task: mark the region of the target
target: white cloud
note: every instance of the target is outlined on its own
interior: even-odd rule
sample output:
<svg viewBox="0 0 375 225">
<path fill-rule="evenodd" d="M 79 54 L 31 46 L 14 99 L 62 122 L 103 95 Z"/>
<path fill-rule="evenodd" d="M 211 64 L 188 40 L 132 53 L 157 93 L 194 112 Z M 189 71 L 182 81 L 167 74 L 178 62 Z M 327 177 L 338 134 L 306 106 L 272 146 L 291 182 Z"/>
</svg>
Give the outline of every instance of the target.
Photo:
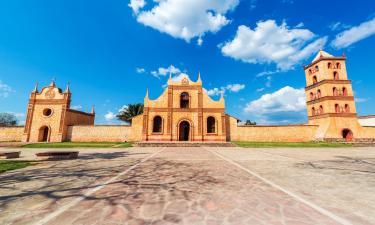
<svg viewBox="0 0 375 225">
<path fill-rule="evenodd" d="M 334 40 L 332 41 L 332 45 L 337 48 L 344 48 L 349 46 L 353 44 L 374 34 L 375 34 L 375 18 L 371 19 L 371 20 L 364 22 L 359 25 L 355 27 L 353 27 L 338 34 Z"/>
<path fill-rule="evenodd" d="M 130 3 L 128 5 L 131 9 L 132 7 L 133 12 L 136 14 L 138 14 L 140 9 L 142 9 L 146 4 L 145 0 L 130 0 Z"/>
<path fill-rule="evenodd" d="M 159 67 L 158 70 L 152 71 L 151 70 L 151 75 L 156 76 L 154 77 L 166 76 L 168 74 L 172 74 L 172 75 L 176 74 L 180 74 L 181 72 L 181 70 L 172 65 L 171 65 L 167 68 Z"/>
<path fill-rule="evenodd" d="M 116 116 L 113 112 L 109 111 L 104 115 L 105 120 L 110 121 L 115 119 L 116 117 Z"/>
<path fill-rule="evenodd" d="M 137 66 L 136 71 L 137 73 L 141 74 L 146 72 L 147 71 L 143 68 L 138 68 Z"/>
<path fill-rule="evenodd" d="M 6 98 L 8 97 L 10 93 L 15 92 L 10 86 L 4 83 L 0 80 L 0 98 Z"/>
<path fill-rule="evenodd" d="M 226 90 L 227 91 L 236 93 L 245 88 L 245 85 L 243 84 L 228 84 L 228 85 L 220 87 L 221 88 L 214 88 L 207 90 L 206 89 L 206 93 L 210 96 L 215 96 L 225 94 Z"/>
<path fill-rule="evenodd" d="M 130 4 L 133 9 L 135 14 L 137 14 L 137 20 L 138 22 L 162 32 L 166 33 L 176 38 L 183 39 L 188 42 L 193 38 L 197 37 L 201 38 L 208 32 L 214 33 L 220 30 L 224 26 L 231 22 L 225 15 L 228 12 L 234 9 L 238 4 L 240 0 L 158 0 L 154 0 L 155 6 L 150 10 L 140 10 L 145 5 L 132 3 L 135 0 L 132 0 Z M 203 42 L 198 40 L 198 44 Z"/>
<path fill-rule="evenodd" d="M 290 29 L 284 21 L 279 27 L 274 20 L 258 21 L 257 26 L 254 30 L 246 26 L 242 25 L 238 27 L 236 35 L 234 39 L 221 45 L 221 50 L 224 56 L 228 56 L 241 61 L 254 64 L 275 63 L 279 70 L 288 70 L 293 68 L 297 64 L 309 57 L 323 47 L 327 41 L 327 37 L 317 38 L 315 34 L 306 29 Z"/>
<path fill-rule="evenodd" d="M 297 112 L 301 111 L 306 110 L 306 105 L 305 92 L 303 88 L 299 89 L 292 88 L 292 87 L 287 86 L 275 92 L 270 94 L 266 94 L 260 97 L 259 99 L 252 101 L 245 106 L 245 112 L 250 113 L 265 114 L 269 114 L 279 112 Z"/>
<path fill-rule="evenodd" d="M 329 28 L 333 31 L 338 31 L 346 29 L 349 29 L 351 26 L 347 24 L 344 24 L 340 22 L 336 22 L 331 24 L 330 24 Z"/>
<path fill-rule="evenodd" d="M 82 109 L 82 106 L 80 105 L 77 105 L 69 107 L 74 110 L 78 110 Z"/>
</svg>

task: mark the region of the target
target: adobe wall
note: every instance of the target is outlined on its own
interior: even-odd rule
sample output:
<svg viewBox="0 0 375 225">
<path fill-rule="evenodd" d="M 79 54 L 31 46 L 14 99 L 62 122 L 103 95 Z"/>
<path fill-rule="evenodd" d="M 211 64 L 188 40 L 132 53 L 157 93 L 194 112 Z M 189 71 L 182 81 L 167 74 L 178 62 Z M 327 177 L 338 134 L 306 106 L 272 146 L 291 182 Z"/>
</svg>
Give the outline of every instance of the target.
<svg viewBox="0 0 375 225">
<path fill-rule="evenodd" d="M 261 142 L 305 142 L 314 141 L 318 126 L 312 125 L 299 125 L 277 126 L 241 126 L 237 125 L 237 119 L 230 117 L 229 119 L 230 133 L 228 138 L 232 141 L 238 141 Z"/>
<path fill-rule="evenodd" d="M 69 126 L 67 133 L 67 141 L 78 142 L 124 142 L 130 140 L 131 130 L 131 126 L 107 125 L 90 126 L 80 125 L 75 126 Z"/>
<path fill-rule="evenodd" d="M 21 141 L 22 139 L 23 134 L 24 130 L 24 126 L 16 126 L 14 127 L 0 127 L 0 142 L 18 141 Z"/>
<path fill-rule="evenodd" d="M 371 141 L 375 141 L 375 126 L 363 126 L 361 130 L 360 138 L 362 139 L 366 139 Z"/>
</svg>

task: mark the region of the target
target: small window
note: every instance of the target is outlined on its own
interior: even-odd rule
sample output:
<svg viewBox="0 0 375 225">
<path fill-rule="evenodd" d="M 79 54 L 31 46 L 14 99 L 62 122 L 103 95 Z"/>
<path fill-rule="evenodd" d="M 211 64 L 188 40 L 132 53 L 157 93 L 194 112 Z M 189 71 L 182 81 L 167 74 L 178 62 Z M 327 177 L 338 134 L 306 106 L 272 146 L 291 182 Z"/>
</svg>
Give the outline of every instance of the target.
<svg viewBox="0 0 375 225">
<path fill-rule="evenodd" d="M 312 116 L 315 116 L 316 114 L 315 108 L 313 106 L 311 110 L 312 112 Z"/>
<path fill-rule="evenodd" d="M 333 90 L 333 96 L 338 96 L 338 91 L 336 87 L 334 87 Z"/>
<path fill-rule="evenodd" d="M 319 114 L 323 114 L 324 112 L 323 106 L 321 105 L 320 104 L 319 110 Z"/>
<path fill-rule="evenodd" d="M 207 118 L 207 133 L 213 133 L 217 132 L 215 130 L 215 118 L 211 116 Z"/>
<path fill-rule="evenodd" d="M 317 83 L 317 77 L 315 76 L 313 76 L 313 84 Z"/>
<path fill-rule="evenodd" d="M 332 67 L 332 63 L 328 63 L 328 69 L 331 69 Z"/>
<path fill-rule="evenodd" d="M 335 71 L 333 75 L 334 80 L 339 80 L 339 76 L 338 72 Z"/>
<path fill-rule="evenodd" d="M 309 74 L 311 75 L 312 74 L 312 70 L 310 68 L 309 70 Z"/>
<path fill-rule="evenodd" d="M 155 116 L 153 120 L 153 133 L 161 133 L 162 131 L 162 118 L 159 116 Z"/>
<path fill-rule="evenodd" d="M 335 104 L 335 111 L 336 113 L 340 113 L 340 108 L 339 104 Z"/>
<path fill-rule="evenodd" d="M 314 95 L 311 91 L 310 94 L 310 100 L 314 100 Z"/>
<path fill-rule="evenodd" d="M 319 71 L 319 67 L 317 66 L 315 66 L 315 71 L 318 72 Z"/>
<path fill-rule="evenodd" d="M 321 98 L 321 91 L 322 90 L 318 89 L 317 94 L 317 98 Z"/>
<path fill-rule="evenodd" d="M 348 95 L 347 90 L 344 86 L 343 89 L 342 87 L 343 96 L 347 96 Z"/>
<path fill-rule="evenodd" d="M 350 108 L 348 104 L 345 104 L 345 111 L 346 113 L 350 113 Z"/>
<path fill-rule="evenodd" d="M 52 110 L 49 108 L 47 108 L 43 110 L 43 115 L 47 117 L 52 115 Z"/>
<path fill-rule="evenodd" d="M 340 63 L 336 63 L 336 67 L 337 69 L 341 69 L 341 64 Z"/>
<path fill-rule="evenodd" d="M 187 92 L 183 92 L 182 94 L 181 92 L 180 99 L 180 108 L 189 108 L 189 94 Z"/>
</svg>

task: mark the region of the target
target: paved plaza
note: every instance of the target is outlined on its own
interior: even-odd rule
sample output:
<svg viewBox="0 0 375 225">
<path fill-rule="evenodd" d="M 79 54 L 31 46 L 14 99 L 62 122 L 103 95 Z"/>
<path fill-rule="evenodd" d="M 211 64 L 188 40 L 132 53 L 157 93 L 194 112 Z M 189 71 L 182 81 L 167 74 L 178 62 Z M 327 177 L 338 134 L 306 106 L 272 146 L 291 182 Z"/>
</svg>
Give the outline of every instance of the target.
<svg viewBox="0 0 375 225">
<path fill-rule="evenodd" d="M 54 161 L 44 161 L 30 167 L 0 174 L 0 224 L 51 224 L 55 225 L 78 224 L 97 225 L 108 224 L 204 224 L 297 225 L 375 224 L 375 148 L 326 149 L 322 148 L 300 149 L 289 149 L 285 148 L 271 149 L 216 148 L 200 147 L 168 148 L 155 148 L 101 149 L 80 149 L 80 157 L 76 160 Z M 23 159 L 34 159 L 34 154 L 43 150 L 21 149 Z"/>
</svg>

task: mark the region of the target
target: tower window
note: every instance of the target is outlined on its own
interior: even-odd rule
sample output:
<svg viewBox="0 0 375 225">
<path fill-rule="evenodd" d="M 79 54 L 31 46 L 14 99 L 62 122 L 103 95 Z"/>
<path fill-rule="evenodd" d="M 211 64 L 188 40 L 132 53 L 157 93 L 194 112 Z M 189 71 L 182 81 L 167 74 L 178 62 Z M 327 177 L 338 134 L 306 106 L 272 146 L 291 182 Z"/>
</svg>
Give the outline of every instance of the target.
<svg viewBox="0 0 375 225">
<path fill-rule="evenodd" d="M 340 113 L 340 108 L 339 104 L 335 104 L 335 111 L 336 113 Z"/>
<path fill-rule="evenodd" d="M 347 90 L 344 86 L 342 89 L 343 96 L 347 96 L 348 95 Z"/>
<path fill-rule="evenodd" d="M 321 91 L 322 90 L 318 89 L 317 94 L 317 98 L 321 98 Z"/>
<path fill-rule="evenodd" d="M 346 113 L 350 113 L 350 108 L 348 104 L 345 104 L 345 111 Z"/>
<path fill-rule="evenodd" d="M 215 133 L 215 118 L 211 116 L 207 118 L 207 133 Z"/>
<path fill-rule="evenodd" d="M 311 75 L 312 74 L 312 70 L 310 68 L 309 70 L 309 74 Z"/>
<path fill-rule="evenodd" d="M 318 72 L 319 70 L 319 66 L 317 64 L 315 67 L 315 71 Z"/>
<path fill-rule="evenodd" d="M 333 90 L 333 96 L 338 96 L 338 92 L 336 87 L 334 87 Z"/>
<path fill-rule="evenodd" d="M 331 69 L 332 67 L 332 63 L 329 62 L 328 65 L 328 69 Z"/>
<path fill-rule="evenodd" d="M 311 112 L 312 110 L 312 116 L 315 116 L 316 114 L 315 107 L 312 107 Z"/>
<path fill-rule="evenodd" d="M 180 99 L 180 108 L 189 108 L 189 94 L 187 92 L 183 92 L 182 94 L 181 92 Z"/>
<path fill-rule="evenodd" d="M 153 120 L 153 133 L 161 133 L 162 131 L 162 118 L 159 116 L 155 116 Z"/>
<path fill-rule="evenodd" d="M 341 69 L 341 64 L 340 63 L 336 63 L 336 67 L 337 69 Z"/>
<path fill-rule="evenodd" d="M 319 114 L 323 114 L 324 112 L 323 106 L 321 105 L 320 104 L 319 110 Z"/>
<path fill-rule="evenodd" d="M 334 81 L 335 80 L 339 80 L 339 76 L 338 72 L 335 71 L 333 74 Z"/>
<path fill-rule="evenodd" d="M 315 76 L 313 76 L 313 84 L 317 83 L 317 77 Z"/>
<path fill-rule="evenodd" d="M 311 91 L 310 94 L 310 100 L 314 100 L 314 95 Z"/>
</svg>

